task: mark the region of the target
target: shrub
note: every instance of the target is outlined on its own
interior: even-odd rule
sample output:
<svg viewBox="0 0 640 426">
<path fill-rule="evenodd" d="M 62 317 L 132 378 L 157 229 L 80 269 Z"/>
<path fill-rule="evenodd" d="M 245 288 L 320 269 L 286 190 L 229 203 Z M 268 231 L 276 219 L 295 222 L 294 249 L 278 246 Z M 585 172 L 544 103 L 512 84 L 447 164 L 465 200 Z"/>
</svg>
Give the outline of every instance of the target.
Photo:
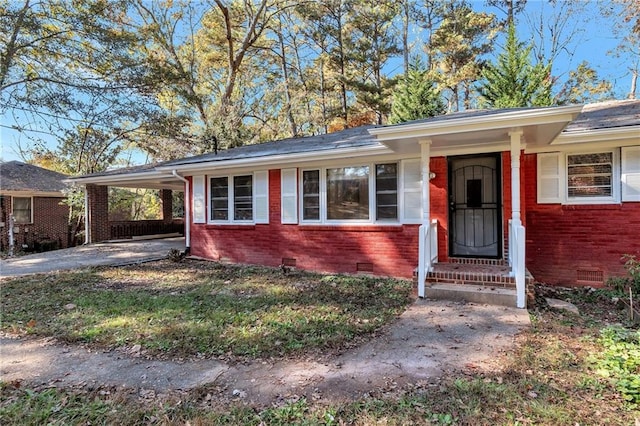
<svg viewBox="0 0 640 426">
<path fill-rule="evenodd" d="M 607 280 L 607 284 L 617 293 L 626 295 L 629 287 L 634 294 L 640 294 L 640 260 L 638 260 L 636 255 L 626 254 L 620 259 L 624 261 L 624 267 L 628 274 L 628 277 L 612 277 Z"/>
</svg>

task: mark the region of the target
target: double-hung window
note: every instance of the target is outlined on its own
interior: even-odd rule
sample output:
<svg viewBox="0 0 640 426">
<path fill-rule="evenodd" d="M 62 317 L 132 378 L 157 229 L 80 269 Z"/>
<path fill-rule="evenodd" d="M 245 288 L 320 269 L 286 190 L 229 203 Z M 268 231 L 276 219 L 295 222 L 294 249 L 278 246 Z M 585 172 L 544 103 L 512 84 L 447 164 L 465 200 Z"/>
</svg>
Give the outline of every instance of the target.
<svg viewBox="0 0 640 426">
<path fill-rule="evenodd" d="M 301 214 L 303 222 L 335 223 L 340 222 L 366 222 L 389 221 L 394 222 L 398 220 L 398 163 L 389 163 L 387 164 L 367 164 L 363 165 L 305 170 L 301 171 Z"/>
<path fill-rule="evenodd" d="M 613 197 L 613 172 L 614 168 L 613 159 L 613 152 L 598 152 L 600 153 L 580 154 L 567 154 L 567 195 L 569 200 L 603 198 Z"/>
<path fill-rule="evenodd" d="M 544 153 L 538 155 L 538 203 L 545 203 L 582 204 L 615 203 L 620 201 L 620 149 L 594 152 Z"/>
<path fill-rule="evenodd" d="M 28 224 L 32 223 L 32 197 L 12 197 L 12 212 L 14 219 L 15 223 L 20 224 Z"/>
<path fill-rule="evenodd" d="M 210 178 L 210 209 L 212 222 L 249 222 L 253 220 L 253 175 L 241 175 L 230 177 L 214 177 Z"/>
</svg>

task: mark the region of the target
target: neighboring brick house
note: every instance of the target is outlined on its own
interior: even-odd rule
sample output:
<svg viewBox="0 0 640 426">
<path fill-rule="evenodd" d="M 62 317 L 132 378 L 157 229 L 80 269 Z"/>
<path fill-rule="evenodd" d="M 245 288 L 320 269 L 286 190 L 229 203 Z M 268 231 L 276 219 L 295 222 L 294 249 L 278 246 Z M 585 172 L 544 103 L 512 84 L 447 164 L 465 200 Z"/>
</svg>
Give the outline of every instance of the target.
<svg viewBox="0 0 640 426">
<path fill-rule="evenodd" d="M 454 285 L 459 293 L 468 290 L 459 284 L 478 284 L 471 291 L 497 301 L 503 294 L 516 306 L 525 307 L 525 286 L 534 279 L 551 284 L 601 286 L 611 276 L 625 274 L 620 258 L 624 253 L 640 254 L 640 101 L 613 101 L 594 105 L 473 111 L 457 113 L 390 126 L 365 126 L 325 135 L 289 139 L 242 147 L 168 162 L 144 169 L 85 176 L 74 180 L 88 187 L 89 196 L 100 185 L 136 184 L 142 186 L 184 182 L 186 205 L 185 218 L 187 247 L 193 255 L 209 259 L 277 266 L 288 265 L 311 270 L 410 277 L 417 274 L 419 296 L 444 294 Z"/>
<path fill-rule="evenodd" d="M 12 213 L 15 221 L 13 230 L 15 249 L 22 249 L 28 251 L 46 250 L 56 248 L 66 248 L 69 244 L 69 230 L 68 223 L 69 207 L 60 203 L 66 198 L 62 192 L 66 185 L 64 181 L 68 176 L 50 170 L 16 161 L 0 162 L 0 250 L 7 250 L 9 243 L 9 218 Z"/>
</svg>

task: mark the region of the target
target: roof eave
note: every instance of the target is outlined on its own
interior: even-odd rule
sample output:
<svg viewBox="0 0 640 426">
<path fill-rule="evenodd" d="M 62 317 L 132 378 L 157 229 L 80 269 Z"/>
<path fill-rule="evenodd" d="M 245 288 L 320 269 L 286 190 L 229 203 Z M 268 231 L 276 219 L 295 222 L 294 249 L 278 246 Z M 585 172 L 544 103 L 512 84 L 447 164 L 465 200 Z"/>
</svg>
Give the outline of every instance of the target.
<svg viewBox="0 0 640 426">
<path fill-rule="evenodd" d="M 561 133 L 550 145 L 555 146 L 573 144 L 600 142 L 604 142 L 614 140 L 635 140 L 636 145 L 640 140 L 640 125 L 634 125 L 632 126 L 618 127 L 614 128 L 592 129 L 587 129 L 580 131 L 576 131 Z"/>
<path fill-rule="evenodd" d="M 82 185 L 89 184 L 105 184 L 117 182 L 121 182 L 123 183 L 148 179 L 165 179 L 169 178 L 178 180 L 170 173 L 165 173 L 155 170 L 138 173 L 128 173 L 125 171 L 121 174 L 116 173 L 112 174 L 95 176 L 85 176 L 70 178 L 63 181 L 73 184 L 78 184 Z"/>
<path fill-rule="evenodd" d="M 397 126 L 373 128 L 368 131 L 380 140 L 385 140 L 436 136 L 441 135 L 471 132 L 504 128 L 513 128 L 530 125 L 559 122 L 571 122 L 578 116 L 583 108 L 582 104 L 562 107 L 544 108 L 522 111 L 512 111 L 476 117 L 462 117 L 443 121 L 402 124 Z"/>
<path fill-rule="evenodd" d="M 309 152 L 295 153 L 289 153 L 259 157 L 223 160 L 205 161 L 194 163 L 177 164 L 157 167 L 158 171 L 170 172 L 174 170 L 178 172 L 188 172 L 214 169 L 218 170 L 242 167 L 250 167 L 255 168 L 276 165 L 284 165 L 292 163 L 298 164 L 305 161 L 329 160 L 350 157 L 360 157 L 384 154 L 392 154 L 393 151 L 381 144 L 335 149 L 327 149 Z"/>
</svg>

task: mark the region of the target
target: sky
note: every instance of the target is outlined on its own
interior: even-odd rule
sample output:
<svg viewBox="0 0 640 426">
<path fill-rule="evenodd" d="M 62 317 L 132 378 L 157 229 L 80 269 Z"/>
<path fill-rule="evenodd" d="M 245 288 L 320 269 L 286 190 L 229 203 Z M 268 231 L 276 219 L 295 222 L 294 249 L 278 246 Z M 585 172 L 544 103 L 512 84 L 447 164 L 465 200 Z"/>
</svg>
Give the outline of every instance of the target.
<svg viewBox="0 0 640 426">
<path fill-rule="evenodd" d="M 585 60 L 598 72 L 599 77 L 609 81 L 613 84 L 616 100 L 625 98 L 630 86 L 631 76 L 628 63 L 631 58 L 623 56 L 617 56 L 609 54 L 621 43 L 621 36 L 615 33 L 612 23 L 600 15 L 598 2 L 594 0 L 575 0 L 584 4 L 585 9 L 573 27 L 566 26 L 565 30 L 577 31 L 573 41 L 561 54 L 554 63 L 553 72 L 562 79 L 566 79 L 570 70 L 576 68 L 578 64 Z M 10 112 L 0 116 L 0 160 L 4 161 L 21 160 L 18 147 L 21 143 L 25 147 L 29 142 L 28 138 L 18 132 L 6 128 L 16 124 Z M 531 28 L 531 19 L 526 17 L 537 17 L 543 13 L 545 25 L 552 21 L 551 17 L 554 12 L 548 1 L 544 0 L 529 0 L 524 14 L 519 17 L 517 29 L 520 40 L 526 43 L 532 41 Z M 40 136 L 50 148 L 55 148 L 56 141 L 54 137 L 41 134 L 34 134 L 31 136 Z M 475 10 L 484 9 L 484 1 L 477 0 L 472 2 Z M 133 158 L 135 162 L 144 162 L 144 156 L 135 154 Z M 487 9 L 500 17 L 500 13 L 491 7 Z M 403 67 L 397 66 L 397 72 L 401 72 Z M 495 41 L 499 47 L 502 39 Z"/>
</svg>

